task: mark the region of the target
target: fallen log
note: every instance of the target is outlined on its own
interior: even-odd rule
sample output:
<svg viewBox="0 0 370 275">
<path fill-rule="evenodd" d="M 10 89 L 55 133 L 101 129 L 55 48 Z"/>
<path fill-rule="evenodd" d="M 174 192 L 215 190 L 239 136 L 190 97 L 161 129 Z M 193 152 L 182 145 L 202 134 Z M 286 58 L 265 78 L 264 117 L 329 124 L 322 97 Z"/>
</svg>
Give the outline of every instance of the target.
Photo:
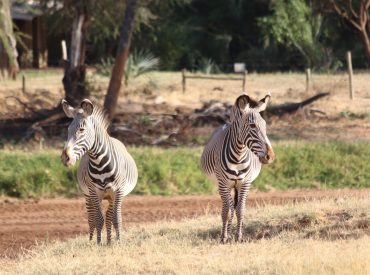
<svg viewBox="0 0 370 275">
<path fill-rule="evenodd" d="M 212 100 L 212 101 L 205 102 L 202 108 L 195 110 L 194 114 L 190 117 L 193 122 L 193 126 L 199 126 L 207 124 L 222 124 L 228 122 L 229 120 L 230 111 L 232 107 L 232 105 L 228 103 L 224 103 Z M 300 102 L 286 103 L 274 106 L 268 106 L 262 115 L 265 117 L 277 116 L 281 116 L 287 114 L 292 114 L 301 109 L 324 97 L 329 95 L 331 93 L 320 93 L 311 97 Z"/>
<path fill-rule="evenodd" d="M 273 115 L 277 116 L 281 116 L 285 114 L 289 114 L 293 113 L 302 108 L 324 97 L 329 95 L 331 93 L 320 93 L 300 102 L 294 103 L 285 103 L 280 105 L 274 106 L 270 106 L 266 109 L 265 113 L 269 116 Z"/>
</svg>

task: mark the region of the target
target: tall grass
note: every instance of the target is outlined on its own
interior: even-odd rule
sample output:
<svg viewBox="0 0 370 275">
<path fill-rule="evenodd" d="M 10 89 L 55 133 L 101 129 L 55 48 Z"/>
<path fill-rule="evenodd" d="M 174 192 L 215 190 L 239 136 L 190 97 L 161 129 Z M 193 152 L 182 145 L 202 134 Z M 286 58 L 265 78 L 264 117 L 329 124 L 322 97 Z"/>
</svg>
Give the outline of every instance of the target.
<svg viewBox="0 0 370 275">
<path fill-rule="evenodd" d="M 370 187 L 370 144 L 364 143 L 355 143 L 330 142 L 326 143 L 287 143 L 277 144 L 274 148 L 277 157 L 274 163 L 263 167 L 261 174 L 252 185 L 260 190 L 279 189 L 312 188 L 339 188 L 348 187 L 353 188 Z M 129 149 L 137 163 L 139 174 L 139 181 L 133 193 L 140 194 L 169 195 L 178 194 L 206 194 L 218 192 L 213 183 L 208 181 L 199 168 L 199 160 L 203 148 L 179 148 L 167 149 L 147 147 L 134 147 Z M 76 168 L 68 169 L 61 164 L 58 151 L 44 151 L 28 153 L 19 151 L 0 150 L 0 193 L 16 197 L 69 196 L 79 193 L 76 178 Z"/>
</svg>

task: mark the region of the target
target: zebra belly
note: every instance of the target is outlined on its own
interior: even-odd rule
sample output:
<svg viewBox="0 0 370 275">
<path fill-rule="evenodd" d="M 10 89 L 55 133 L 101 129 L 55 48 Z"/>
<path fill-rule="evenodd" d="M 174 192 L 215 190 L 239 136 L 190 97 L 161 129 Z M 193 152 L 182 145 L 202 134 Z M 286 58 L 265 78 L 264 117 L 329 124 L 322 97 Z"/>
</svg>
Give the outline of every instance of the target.
<svg viewBox="0 0 370 275">
<path fill-rule="evenodd" d="M 220 175 L 217 176 L 215 172 L 210 173 L 206 173 L 207 176 L 210 181 L 217 185 L 221 182 L 224 184 L 226 184 L 229 188 L 233 188 L 245 182 L 253 182 L 258 176 L 261 170 L 262 169 L 256 169 L 256 170 L 245 172 L 247 173 L 238 173 L 238 171 L 234 171 L 234 173 L 228 173 L 225 171 Z M 217 168 L 214 169 L 220 169 L 217 171 L 221 171 L 223 169 Z"/>
<path fill-rule="evenodd" d="M 107 188 L 104 190 L 98 190 L 100 189 L 96 190 L 96 191 L 100 200 L 106 199 L 110 200 L 108 199 L 113 199 L 114 197 L 114 192 L 112 188 Z"/>
<path fill-rule="evenodd" d="M 84 155 L 81 160 L 77 173 L 78 182 L 83 194 L 88 196 L 90 193 L 89 189 L 92 188 L 98 194 L 100 198 L 104 198 L 109 195 L 110 192 L 115 192 L 117 188 L 117 184 L 114 184 L 114 182 L 105 182 L 103 181 L 100 185 L 101 181 L 96 181 L 96 179 L 92 179 L 88 173 L 89 158 L 88 155 Z"/>
</svg>

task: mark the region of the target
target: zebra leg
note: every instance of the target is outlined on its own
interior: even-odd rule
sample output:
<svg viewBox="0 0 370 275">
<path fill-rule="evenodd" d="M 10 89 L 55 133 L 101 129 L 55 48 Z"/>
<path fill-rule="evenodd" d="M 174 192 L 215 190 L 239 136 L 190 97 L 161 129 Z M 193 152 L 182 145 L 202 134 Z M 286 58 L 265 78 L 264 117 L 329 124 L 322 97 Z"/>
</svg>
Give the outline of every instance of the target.
<svg viewBox="0 0 370 275">
<path fill-rule="evenodd" d="M 108 208 L 106 212 L 106 221 L 105 219 L 106 224 L 107 236 L 107 244 L 109 245 L 111 242 L 112 223 L 113 217 L 113 212 L 114 200 L 110 199 L 109 200 L 109 204 Z"/>
<path fill-rule="evenodd" d="M 121 211 L 123 196 L 121 192 L 117 192 L 115 197 L 113 213 L 113 225 L 115 229 L 116 233 L 116 238 L 119 242 L 120 238 L 120 232 L 122 225 L 122 220 Z"/>
<path fill-rule="evenodd" d="M 230 189 L 226 187 L 219 187 L 219 191 L 222 201 L 222 213 L 221 211 L 222 220 L 223 226 L 222 224 L 221 243 L 226 243 L 230 241 L 230 236 L 228 235 L 229 221 L 232 219 L 231 214 L 232 210 L 230 207 L 231 196 Z"/>
<path fill-rule="evenodd" d="M 93 194 L 91 197 L 91 201 L 95 209 L 95 220 L 97 232 L 97 244 L 101 244 L 101 235 L 104 223 L 104 218 L 101 206 L 101 200 L 99 199 L 97 194 Z"/>
<path fill-rule="evenodd" d="M 237 242 L 241 242 L 243 241 L 242 237 L 243 233 L 242 232 L 243 218 L 245 210 L 245 205 L 248 193 L 250 187 L 250 183 L 243 183 L 240 188 L 239 186 L 238 195 L 238 201 L 236 206 L 237 224 Z"/>
<path fill-rule="evenodd" d="M 85 195 L 85 200 L 87 213 L 88 217 L 89 231 L 89 240 L 91 241 L 93 237 L 94 231 L 96 226 L 95 225 L 95 215 L 94 215 L 95 210 L 93 204 L 92 204 L 90 196 Z"/>
<path fill-rule="evenodd" d="M 233 220 L 234 214 L 234 209 L 236 205 L 233 200 L 231 195 L 230 197 L 229 195 L 229 208 L 230 213 L 227 225 L 227 234 L 230 240 L 231 238 L 232 221 Z M 234 194 L 237 196 L 237 193 Z M 235 188 L 235 192 L 237 192 L 236 190 Z"/>
</svg>

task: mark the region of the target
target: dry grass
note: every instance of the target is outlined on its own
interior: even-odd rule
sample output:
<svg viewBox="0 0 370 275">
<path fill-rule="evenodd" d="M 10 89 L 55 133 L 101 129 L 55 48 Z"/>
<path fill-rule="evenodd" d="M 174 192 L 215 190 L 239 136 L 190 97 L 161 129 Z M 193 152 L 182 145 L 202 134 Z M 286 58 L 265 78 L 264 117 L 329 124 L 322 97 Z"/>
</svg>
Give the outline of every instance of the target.
<svg viewBox="0 0 370 275">
<path fill-rule="evenodd" d="M 109 246 L 98 246 L 86 240 L 87 236 L 80 237 L 64 242 L 57 242 L 41 245 L 31 251 L 26 252 L 17 259 L 0 259 L 3 274 L 151 274 L 216 274 L 220 273 L 233 274 L 370 274 L 370 198 L 360 199 L 343 198 L 339 200 L 329 200 L 279 206 L 268 206 L 248 210 L 245 233 L 250 242 L 239 244 L 220 245 L 218 240 L 220 227 L 219 217 L 206 216 L 179 222 L 165 222 L 132 228 L 125 232 L 123 241 Z"/>
<path fill-rule="evenodd" d="M 318 102 L 314 106 L 331 114 L 337 114 L 343 111 L 349 111 L 357 113 L 366 113 L 370 112 L 369 72 L 355 72 L 354 79 L 355 100 L 350 101 L 348 95 L 348 77 L 345 73 L 335 74 L 312 74 L 312 89 L 308 94 L 305 90 L 305 73 L 288 73 L 260 74 L 252 73 L 247 76 L 247 92 L 256 98 L 263 97 L 268 91 L 273 94 L 272 104 L 278 104 L 285 102 L 301 100 L 319 92 L 330 92 L 331 96 Z M 233 102 L 240 93 L 242 85 L 241 81 L 227 81 L 191 79 L 187 80 L 187 92 L 182 94 L 181 77 L 181 72 L 154 72 L 130 81 L 129 87 L 121 94 L 120 103 L 135 102 L 143 102 L 150 103 L 155 96 L 161 96 L 164 101 L 171 105 L 179 106 L 198 107 L 204 102 L 212 99 Z M 32 100 L 38 99 L 47 101 L 47 105 L 56 105 L 64 95 L 62 83 L 62 70 L 51 70 L 51 72 L 38 72 L 33 71 L 27 72 L 27 90 L 30 94 Z M 27 101 L 21 90 L 21 77 L 16 81 L 2 81 L 0 89 L 0 111 L 6 114 L 7 110 L 15 111 L 22 111 L 23 107 L 13 99 L 4 99 L 11 94 Z M 108 78 L 96 75 L 93 71 L 89 71 L 88 78 L 93 94 L 98 101 L 102 101 L 108 84 Z"/>
<path fill-rule="evenodd" d="M 302 100 L 319 92 L 330 92 L 331 96 L 318 102 L 314 106 L 323 110 L 329 114 L 336 114 L 342 111 L 346 110 L 354 112 L 370 112 L 370 93 L 368 89 L 370 72 L 355 73 L 353 82 L 356 99 L 350 102 L 348 94 L 348 77 L 346 73 L 336 74 L 312 74 L 312 90 L 306 93 L 305 74 L 301 73 L 289 73 L 259 74 L 253 73 L 248 75 L 246 88 L 248 93 L 254 97 L 261 98 L 268 92 L 272 92 L 272 104 L 278 104 L 282 103 Z M 192 107 L 199 107 L 203 101 L 207 101 L 212 99 L 230 102 L 234 102 L 235 98 L 241 93 L 241 81 L 227 81 L 191 79 L 187 80 L 187 90 L 185 94 L 182 93 L 181 77 L 181 73 L 156 72 L 134 81 L 128 98 L 121 98 L 122 103 L 127 100 L 139 102 L 143 100 L 143 95 L 139 93 L 133 93 L 132 91 L 142 89 L 148 85 L 148 77 L 157 85 L 157 89 L 154 89 L 153 94 L 162 96 L 167 103 L 174 105 L 184 105 Z"/>
</svg>

